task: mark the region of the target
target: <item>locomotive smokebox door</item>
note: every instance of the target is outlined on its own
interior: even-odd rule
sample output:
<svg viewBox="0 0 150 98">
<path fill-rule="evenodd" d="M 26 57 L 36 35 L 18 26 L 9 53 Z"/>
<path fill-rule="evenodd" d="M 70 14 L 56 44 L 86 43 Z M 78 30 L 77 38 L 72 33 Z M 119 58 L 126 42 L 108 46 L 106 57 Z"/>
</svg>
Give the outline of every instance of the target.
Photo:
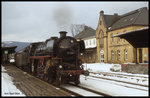
<svg viewBox="0 0 150 98">
<path fill-rule="evenodd" d="M 81 53 L 85 52 L 85 44 L 83 40 L 82 40 L 77 43 L 79 43 L 80 51 Z"/>
<path fill-rule="evenodd" d="M 60 38 L 66 37 L 66 33 L 68 32 L 65 31 L 61 31 L 59 32 L 60 34 Z"/>
</svg>

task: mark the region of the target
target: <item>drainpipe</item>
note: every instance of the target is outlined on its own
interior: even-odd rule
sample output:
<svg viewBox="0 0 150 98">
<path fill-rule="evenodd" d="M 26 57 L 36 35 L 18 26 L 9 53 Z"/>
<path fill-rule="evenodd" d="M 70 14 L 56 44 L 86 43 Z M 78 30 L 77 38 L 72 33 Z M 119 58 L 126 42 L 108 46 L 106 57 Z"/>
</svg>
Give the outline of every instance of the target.
<svg viewBox="0 0 150 98">
<path fill-rule="evenodd" d="M 137 60 L 137 48 L 135 48 L 135 63 L 137 64 L 138 63 Z"/>
<path fill-rule="evenodd" d="M 106 35 L 107 46 L 106 44 L 107 48 L 107 64 L 108 62 L 108 40 L 107 36 L 108 38 L 108 33 L 106 32 L 107 37 Z"/>
</svg>

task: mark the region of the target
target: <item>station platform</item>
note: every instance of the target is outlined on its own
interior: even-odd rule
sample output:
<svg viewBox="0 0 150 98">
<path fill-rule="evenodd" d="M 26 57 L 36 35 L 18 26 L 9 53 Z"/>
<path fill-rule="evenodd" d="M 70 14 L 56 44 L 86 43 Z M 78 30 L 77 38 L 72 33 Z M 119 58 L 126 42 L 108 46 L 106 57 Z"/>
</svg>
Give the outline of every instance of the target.
<svg viewBox="0 0 150 98">
<path fill-rule="evenodd" d="M 1 71 L 5 73 L 6 73 L 12 77 L 13 78 L 13 82 L 16 87 L 23 93 L 27 96 L 71 96 L 71 93 L 68 92 L 54 86 L 37 78 L 25 72 L 13 65 L 9 65 L 11 64 L 3 66 L 5 67 L 6 71 Z"/>
</svg>

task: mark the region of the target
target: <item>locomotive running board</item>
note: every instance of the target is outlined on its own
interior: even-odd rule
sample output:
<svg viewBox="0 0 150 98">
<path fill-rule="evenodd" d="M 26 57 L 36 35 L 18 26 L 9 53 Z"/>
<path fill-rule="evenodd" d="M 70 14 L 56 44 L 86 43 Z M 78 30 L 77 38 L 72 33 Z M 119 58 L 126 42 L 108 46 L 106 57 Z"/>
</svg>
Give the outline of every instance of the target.
<svg viewBox="0 0 150 98">
<path fill-rule="evenodd" d="M 30 56 L 30 59 L 40 59 L 52 57 L 53 56 Z"/>
</svg>

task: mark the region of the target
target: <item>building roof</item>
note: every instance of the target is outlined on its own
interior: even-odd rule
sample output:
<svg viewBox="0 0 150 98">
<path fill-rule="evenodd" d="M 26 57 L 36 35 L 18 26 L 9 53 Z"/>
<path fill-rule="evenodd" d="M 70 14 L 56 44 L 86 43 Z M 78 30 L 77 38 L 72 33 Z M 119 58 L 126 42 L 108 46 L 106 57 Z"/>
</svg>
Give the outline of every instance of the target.
<svg viewBox="0 0 150 98">
<path fill-rule="evenodd" d="M 149 22 L 148 13 L 149 15 L 147 7 L 142 7 L 144 8 L 140 8 L 136 10 L 132 11 L 122 15 L 115 14 L 113 15 L 103 15 L 105 14 L 101 15 L 104 17 L 102 17 L 104 22 L 105 27 L 109 30 L 107 31 L 110 31 L 124 27 L 134 25 L 142 25 L 146 26 L 150 23 L 147 22 Z"/>
<path fill-rule="evenodd" d="M 118 34 L 113 37 L 118 37 L 126 39 L 132 46 L 133 44 L 133 47 L 138 48 L 148 47 L 149 43 L 148 45 L 149 40 L 148 42 L 149 37 L 148 39 L 149 35 L 148 34 L 149 28 L 150 27 L 147 27 L 139 29 L 133 31 L 129 31 L 122 34 Z"/>
<path fill-rule="evenodd" d="M 107 28 L 112 25 L 112 24 L 114 21 L 115 16 L 113 15 L 104 15 L 104 19 L 105 25 Z M 120 17 L 118 14 L 118 19 Z"/>
<path fill-rule="evenodd" d="M 2 47 L 2 53 L 4 53 L 7 49 L 8 53 L 8 54 L 13 53 L 15 53 L 15 48 L 17 48 L 17 46 L 8 46 L 10 47 L 6 46 L 8 47 Z"/>
<path fill-rule="evenodd" d="M 93 29 L 93 28 L 86 26 L 85 26 L 83 30 L 83 31 L 78 34 L 74 36 L 74 38 L 79 39 L 88 38 L 86 37 L 96 36 L 96 30 Z"/>
<path fill-rule="evenodd" d="M 109 31 L 117 29 L 128 26 L 133 25 L 146 25 L 146 27 L 149 23 L 147 22 L 149 22 L 148 13 L 149 15 L 147 7 L 143 7 L 143 8 L 138 9 L 122 15 L 120 16 L 119 17 L 117 21 L 115 22 L 110 26 L 111 28 L 107 30 Z M 104 21 L 108 24 L 107 21 L 108 23 L 110 19 L 109 18 L 105 18 L 108 19 Z M 110 22 L 111 24 L 111 21 Z"/>
</svg>

